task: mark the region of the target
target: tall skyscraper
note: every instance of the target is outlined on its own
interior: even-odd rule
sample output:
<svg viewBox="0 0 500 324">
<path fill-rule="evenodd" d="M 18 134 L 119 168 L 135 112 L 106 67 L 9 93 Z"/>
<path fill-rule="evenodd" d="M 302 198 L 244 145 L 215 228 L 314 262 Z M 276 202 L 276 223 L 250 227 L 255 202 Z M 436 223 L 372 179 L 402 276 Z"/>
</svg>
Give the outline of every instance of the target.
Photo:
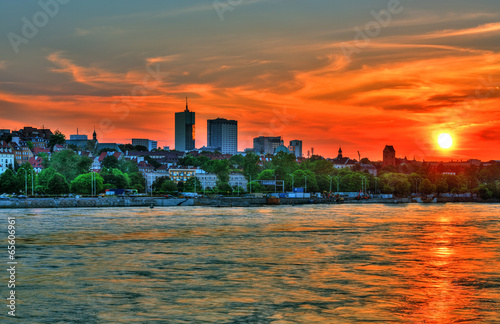
<svg viewBox="0 0 500 324">
<path fill-rule="evenodd" d="M 188 108 L 187 97 L 186 99 L 186 108 L 184 112 L 175 113 L 175 149 L 178 151 L 189 151 L 195 149 L 195 112 L 190 112 Z"/>
<path fill-rule="evenodd" d="M 229 120 L 221 118 L 211 120 L 207 120 L 207 146 L 214 148 L 219 148 L 223 154 L 237 154 L 238 139 L 237 132 L 237 120 Z"/>
<path fill-rule="evenodd" d="M 291 140 L 290 143 L 289 150 L 294 153 L 297 158 L 300 157 L 302 157 L 302 141 L 300 140 Z"/>
</svg>

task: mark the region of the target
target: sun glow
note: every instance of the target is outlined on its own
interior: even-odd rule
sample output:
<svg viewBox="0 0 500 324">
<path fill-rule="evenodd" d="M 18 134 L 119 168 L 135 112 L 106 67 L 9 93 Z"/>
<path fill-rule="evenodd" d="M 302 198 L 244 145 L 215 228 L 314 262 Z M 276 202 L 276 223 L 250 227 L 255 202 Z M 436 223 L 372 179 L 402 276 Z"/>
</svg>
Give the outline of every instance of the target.
<svg viewBox="0 0 500 324">
<path fill-rule="evenodd" d="M 443 133 L 439 135 L 437 141 L 439 146 L 443 149 L 447 149 L 451 148 L 453 144 L 453 140 L 450 134 L 446 133 Z"/>
</svg>

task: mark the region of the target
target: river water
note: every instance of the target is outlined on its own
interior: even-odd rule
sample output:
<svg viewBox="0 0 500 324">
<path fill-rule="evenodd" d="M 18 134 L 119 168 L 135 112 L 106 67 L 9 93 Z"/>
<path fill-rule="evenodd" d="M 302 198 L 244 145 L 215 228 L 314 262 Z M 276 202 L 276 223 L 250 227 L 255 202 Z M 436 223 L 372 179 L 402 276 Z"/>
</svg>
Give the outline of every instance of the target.
<svg viewBox="0 0 500 324">
<path fill-rule="evenodd" d="M 0 322 L 31 323 L 381 323 L 500 323 L 500 205 L 460 204 L 418 205 L 346 205 L 265 206 L 261 208 L 218 208 L 196 207 L 154 208 L 2 210 L 3 236 L 7 241 L 6 217 L 16 217 L 16 297 L 16 321 L 9 320 L 6 306 L 0 315 Z M 0 290 L 4 299 L 8 297 L 8 274 L 4 272 Z"/>
</svg>

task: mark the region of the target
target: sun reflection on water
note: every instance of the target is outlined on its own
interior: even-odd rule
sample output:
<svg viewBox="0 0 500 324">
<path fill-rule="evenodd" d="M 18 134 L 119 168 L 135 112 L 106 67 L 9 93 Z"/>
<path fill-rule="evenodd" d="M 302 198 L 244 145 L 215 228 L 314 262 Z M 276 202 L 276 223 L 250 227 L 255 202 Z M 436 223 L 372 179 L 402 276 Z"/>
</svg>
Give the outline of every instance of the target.
<svg viewBox="0 0 500 324">
<path fill-rule="evenodd" d="M 354 323 L 494 323 L 500 315 L 500 225 L 498 205 L 464 205 L 356 206 L 312 206 L 216 209 L 208 208 L 170 208 L 140 209 L 38 210 L 20 219 L 19 255 L 23 257 L 23 282 L 19 289 L 23 299 L 23 308 L 28 322 L 50 322 L 54 317 L 63 322 L 107 323 L 152 322 L 165 320 L 169 323 Z"/>
</svg>

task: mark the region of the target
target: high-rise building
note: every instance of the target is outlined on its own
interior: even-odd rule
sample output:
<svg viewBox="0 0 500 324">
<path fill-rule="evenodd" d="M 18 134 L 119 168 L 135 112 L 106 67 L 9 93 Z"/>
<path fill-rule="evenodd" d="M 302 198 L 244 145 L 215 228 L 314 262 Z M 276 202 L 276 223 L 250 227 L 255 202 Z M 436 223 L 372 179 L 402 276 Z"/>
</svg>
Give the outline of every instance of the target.
<svg viewBox="0 0 500 324">
<path fill-rule="evenodd" d="M 290 140 L 290 144 L 289 148 L 290 152 L 294 153 L 297 158 L 300 157 L 302 157 L 302 141 L 300 140 L 292 140 L 291 142 Z"/>
<path fill-rule="evenodd" d="M 157 141 L 153 141 L 148 139 L 132 139 L 132 145 L 134 146 L 138 146 L 138 145 L 146 147 L 149 150 L 147 151 L 152 151 L 153 149 L 157 149 Z"/>
<path fill-rule="evenodd" d="M 269 137 L 261 136 L 253 139 L 253 148 L 255 153 L 258 154 L 274 154 L 277 147 L 281 145 L 282 141 L 281 136 L 275 137 Z"/>
<path fill-rule="evenodd" d="M 237 120 L 229 120 L 221 118 L 211 120 L 207 120 L 207 146 L 213 148 L 219 148 L 223 154 L 237 154 L 238 139 L 237 132 Z"/>
<path fill-rule="evenodd" d="M 383 164 L 382 162 L 383 167 L 389 165 L 396 166 L 395 150 L 393 146 L 386 145 L 383 152 Z"/>
<path fill-rule="evenodd" d="M 186 99 L 186 108 L 184 112 L 175 113 L 175 149 L 178 151 L 189 151 L 195 149 L 195 112 L 190 112 L 188 108 L 187 97 Z"/>
</svg>

